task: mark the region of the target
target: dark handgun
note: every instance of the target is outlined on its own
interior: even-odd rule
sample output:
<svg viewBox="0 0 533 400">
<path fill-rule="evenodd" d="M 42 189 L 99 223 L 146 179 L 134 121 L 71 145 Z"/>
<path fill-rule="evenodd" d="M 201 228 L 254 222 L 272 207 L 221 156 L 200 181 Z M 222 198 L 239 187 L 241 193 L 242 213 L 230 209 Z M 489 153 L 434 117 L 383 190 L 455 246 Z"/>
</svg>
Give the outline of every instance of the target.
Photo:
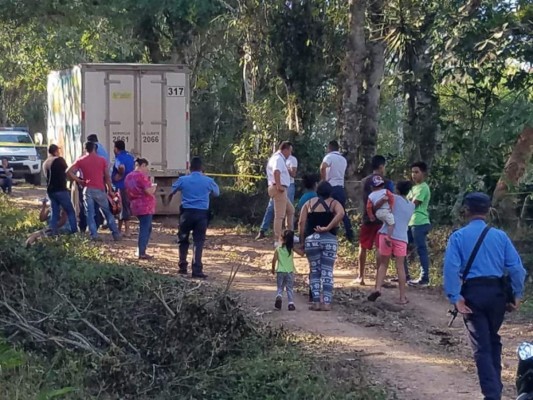
<svg viewBox="0 0 533 400">
<path fill-rule="evenodd" d="M 453 323 L 456 318 L 458 314 L 458 312 L 457 308 L 452 309 L 454 310 L 448 310 L 447 314 L 450 315 L 450 319 L 448 325 L 448 327 L 452 327 Z"/>
</svg>

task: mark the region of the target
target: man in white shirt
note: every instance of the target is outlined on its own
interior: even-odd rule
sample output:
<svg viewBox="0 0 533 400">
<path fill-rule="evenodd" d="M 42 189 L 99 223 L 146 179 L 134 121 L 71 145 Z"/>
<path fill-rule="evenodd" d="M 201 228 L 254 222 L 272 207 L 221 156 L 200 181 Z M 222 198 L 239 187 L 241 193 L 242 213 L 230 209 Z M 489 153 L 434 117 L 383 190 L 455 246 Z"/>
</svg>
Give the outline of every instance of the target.
<svg viewBox="0 0 533 400">
<path fill-rule="evenodd" d="M 295 184 L 295 178 L 297 173 L 298 161 L 292 154 L 286 159 L 286 164 L 289 171 L 290 177 L 290 185 L 287 192 L 288 197 L 290 202 L 294 205 L 295 191 L 296 191 Z M 273 199 L 270 199 L 261 224 L 259 232 L 255 239 L 258 240 L 265 238 L 266 233 L 270 227 L 274 218 L 274 204 Z M 293 148 L 291 145 L 291 154 L 293 152 Z"/>
<path fill-rule="evenodd" d="M 331 184 L 333 188 L 332 197 L 341 203 L 344 208 L 346 204 L 346 195 L 344 187 L 344 179 L 347 166 L 347 162 L 344 156 L 341 155 L 339 151 L 339 143 L 335 140 L 331 140 L 328 145 L 328 151 L 322 162 L 320 169 L 321 179 L 325 180 Z M 343 220 L 346 238 L 350 241 L 354 241 L 354 234 L 348 214 L 345 213 Z"/>
<path fill-rule="evenodd" d="M 267 165 L 268 193 L 274 204 L 274 235 L 276 246 L 281 242 L 282 228 L 283 220 L 286 219 L 286 225 L 287 229 L 293 229 L 294 207 L 288 196 L 288 192 L 291 182 L 291 177 L 287 163 L 292 151 L 292 143 L 285 141 L 280 144 L 278 151 L 272 155 Z"/>
</svg>

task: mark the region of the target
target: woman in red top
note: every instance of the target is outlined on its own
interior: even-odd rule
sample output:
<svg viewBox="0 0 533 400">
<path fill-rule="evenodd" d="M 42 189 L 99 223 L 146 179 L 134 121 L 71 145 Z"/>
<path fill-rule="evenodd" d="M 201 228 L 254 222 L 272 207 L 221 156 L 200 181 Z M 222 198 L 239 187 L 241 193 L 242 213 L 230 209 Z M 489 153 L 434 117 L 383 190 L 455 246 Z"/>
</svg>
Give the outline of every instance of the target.
<svg viewBox="0 0 533 400">
<path fill-rule="evenodd" d="M 156 202 L 154 194 L 156 190 L 156 185 L 152 183 L 149 177 L 148 166 L 148 160 L 141 158 L 137 158 L 135 165 L 135 170 L 126 176 L 125 183 L 125 187 L 127 191 L 130 202 L 131 213 L 136 216 L 139 220 L 138 253 L 139 259 L 152 259 L 153 257 L 146 254 L 146 250 L 150 237 L 152 229 L 152 217 L 155 212 Z"/>
</svg>

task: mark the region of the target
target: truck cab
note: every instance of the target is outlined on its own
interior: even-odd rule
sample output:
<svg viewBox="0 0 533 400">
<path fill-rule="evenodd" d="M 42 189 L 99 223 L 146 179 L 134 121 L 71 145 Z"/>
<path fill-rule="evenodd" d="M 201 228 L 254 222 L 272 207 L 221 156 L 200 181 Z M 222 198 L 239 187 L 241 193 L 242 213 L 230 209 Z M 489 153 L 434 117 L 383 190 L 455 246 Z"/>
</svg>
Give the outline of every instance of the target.
<svg viewBox="0 0 533 400">
<path fill-rule="evenodd" d="M 38 154 L 37 149 L 33 140 L 27 129 L 16 127 L 0 127 L 0 159 L 7 158 L 9 165 L 13 170 L 13 174 L 14 178 L 19 179 L 24 178 L 29 184 L 37 185 L 41 185 L 41 160 Z"/>
</svg>

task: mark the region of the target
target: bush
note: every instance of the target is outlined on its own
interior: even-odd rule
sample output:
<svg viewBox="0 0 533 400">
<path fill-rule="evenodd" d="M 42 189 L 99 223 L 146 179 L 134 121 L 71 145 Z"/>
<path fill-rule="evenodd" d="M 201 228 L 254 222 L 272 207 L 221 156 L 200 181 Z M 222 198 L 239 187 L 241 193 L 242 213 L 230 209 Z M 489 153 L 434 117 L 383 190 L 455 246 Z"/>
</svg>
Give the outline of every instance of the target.
<svg viewBox="0 0 533 400">
<path fill-rule="evenodd" d="M 293 339 L 283 332 L 262 326 L 247 314 L 236 299 L 203 283 L 196 283 L 183 279 L 176 280 L 102 258 L 99 250 L 80 237 L 70 237 L 44 240 L 30 249 L 21 247 L 24 233 L 38 225 L 33 217 L 14 209 L 14 205 L 5 200 L 0 200 L 0 218 L 10 223 L 0 226 L 0 258 L 2 265 L 0 272 L 0 335 L 25 355 L 0 374 L 0 398 L 49 398 L 64 396 L 73 399 L 101 398 L 108 399 L 250 399 L 254 398 L 329 399 L 379 399 L 383 395 L 361 384 L 359 365 L 354 364 L 354 378 L 334 383 L 334 374 L 328 372 Z M 0 347 L 0 369 L 2 352 Z"/>
</svg>

